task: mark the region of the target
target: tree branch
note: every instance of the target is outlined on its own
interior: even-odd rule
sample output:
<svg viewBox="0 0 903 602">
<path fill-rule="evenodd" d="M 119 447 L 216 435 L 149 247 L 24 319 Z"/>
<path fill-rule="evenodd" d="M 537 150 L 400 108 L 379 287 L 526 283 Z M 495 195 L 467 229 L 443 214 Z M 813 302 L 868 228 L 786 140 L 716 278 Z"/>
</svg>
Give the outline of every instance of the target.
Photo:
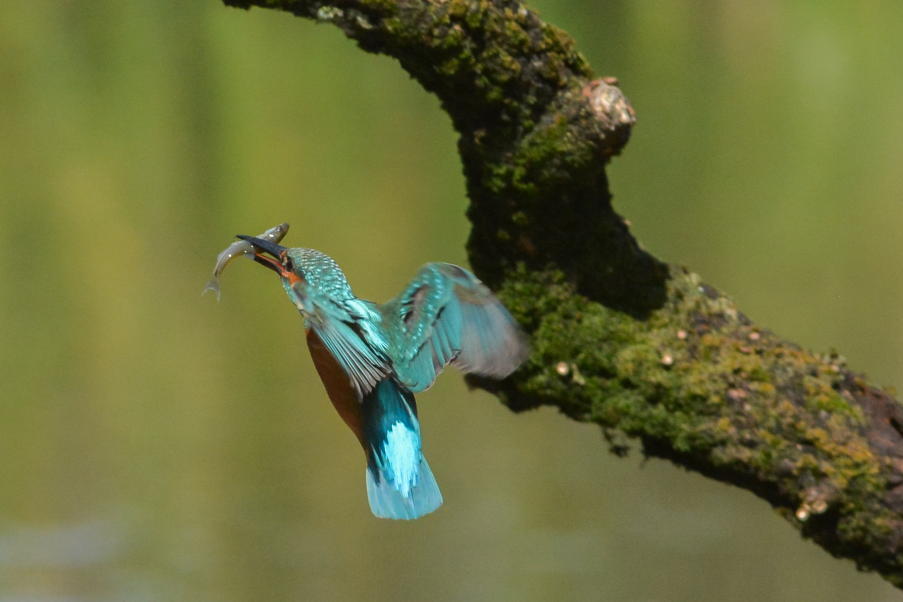
<svg viewBox="0 0 903 602">
<path fill-rule="evenodd" d="M 338 26 L 366 51 L 391 55 L 426 88 L 438 96 L 458 132 L 473 227 L 468 246 L 473 269 L 499 293 L 533 338 L 534 352 L 525 366 L 503 383 L 470 379 L 518 411 L 543 405 L 553 405 L 575 420 L 599 423 L 615 452 L 624 452 L 631 438 L 641 441 L 643 452 L 747 489 L 765 499 L 805 535 L 834 555 L 853 559 L 860 568 L 874 570 L 903 588 L 903 409 L 898 401 L 849 370 L 840 356 L 810 353 L 751 323 L 730 300 L 685 269 L 663 263 L 640 248 L 611 206 L 604 164 L 625 145 L 635 116 L 627 101 L 612 81 L 596 79 L 568 36 L 513 0 L 339 0 L 330 4 L 315 0 L 225 0 L 227 4 L 275 8 Z"/>
</svg>

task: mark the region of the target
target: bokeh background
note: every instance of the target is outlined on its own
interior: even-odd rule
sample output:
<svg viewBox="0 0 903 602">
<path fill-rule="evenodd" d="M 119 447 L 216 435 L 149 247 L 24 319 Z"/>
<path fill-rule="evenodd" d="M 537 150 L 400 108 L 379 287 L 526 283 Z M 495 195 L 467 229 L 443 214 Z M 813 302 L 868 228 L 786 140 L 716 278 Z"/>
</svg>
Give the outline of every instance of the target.
<svg viewBox="0 0 903 602">
<path fill-rule="evenodd" d="M 293 224 L 287 243 L 324 249 L 341 262 L 360 296 L 384 301 L 428 259 L 465 263 L 466 201 L 453 130 L 437 103 L 388 58 L 363 54 L 336 30 L 270 11 L 228 9 L 216 2 L 4 0 L 0 10 L 0 601 L 341 600 L 883 601 L 900 599 L 898 591 L 803 540 L 765 504 L 750 494 L 633 454 L 626 461 L 609 456 L 598 430 L 543 410 L 516 416 L 451 372 L 420 398 L 426 450 L 448 502 L 437 514 L 410 524 L 375 520 L 366 507 L 361 452 L 328 403 L 310 364 L 299 319 L 270 273 L 242 260 L 224 274 L 222 302 L 200 294 L 216 255 L 236 233 L 255 234 L 283 220 Z M 687 264 L 734 297 L 754 320 L 810 348 L 836 348 L 878 384 L 903 385 L 903 117 L 903 2 L 540 0 L 533 5 L 548 20 L 571 32 L 600 75 L 617 75 L 640 115 L 632 141 L 609 170 L 616 203 L 646 247 L 668 260 Z"/>
</svg>

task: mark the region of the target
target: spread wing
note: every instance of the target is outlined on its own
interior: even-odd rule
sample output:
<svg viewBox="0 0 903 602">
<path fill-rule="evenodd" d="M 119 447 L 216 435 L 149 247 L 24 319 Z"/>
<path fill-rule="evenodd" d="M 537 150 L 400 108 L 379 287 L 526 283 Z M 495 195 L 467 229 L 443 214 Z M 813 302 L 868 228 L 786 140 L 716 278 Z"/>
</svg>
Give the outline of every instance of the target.
<svg viewBox="0 0 903 602">
<path fill-rule="evenodd" d="M 503 378 L 518 367 L 529 351 L 525 336 L 500 301 L 468 270 L 448 263 L 431 263 L 422 267 L 401 294 L 381 307 L 385 331 L 389 341 L 389 354 L 395 366 L 396 377 L 410 390 L 416 392 L 430 387 L 443 368 L 450 363 L 465 372 Z"/>
</svg>

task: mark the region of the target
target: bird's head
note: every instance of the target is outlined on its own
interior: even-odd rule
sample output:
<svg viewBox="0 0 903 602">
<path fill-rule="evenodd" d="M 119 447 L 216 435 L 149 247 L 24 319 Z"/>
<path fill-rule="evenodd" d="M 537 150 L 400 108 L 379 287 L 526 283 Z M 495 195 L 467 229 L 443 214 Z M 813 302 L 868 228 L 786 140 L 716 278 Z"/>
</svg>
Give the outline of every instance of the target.
<svg viewBox="0 0 903 602">
<path fill-rule="evenodd" d="M 253 257 L 254 261 L 272 270 L 278 274 L 285 290 L 294 304 L 300 309 L 304 310 L 304 296 L 303 287 L 305 280 L 302 269 L 296 263 L 295 252 L 300 250 L 285 247 L 265 239 L 244 235 L 237 235 L 238 238 L 252 244 L 254 253 Z"/>
</svg>

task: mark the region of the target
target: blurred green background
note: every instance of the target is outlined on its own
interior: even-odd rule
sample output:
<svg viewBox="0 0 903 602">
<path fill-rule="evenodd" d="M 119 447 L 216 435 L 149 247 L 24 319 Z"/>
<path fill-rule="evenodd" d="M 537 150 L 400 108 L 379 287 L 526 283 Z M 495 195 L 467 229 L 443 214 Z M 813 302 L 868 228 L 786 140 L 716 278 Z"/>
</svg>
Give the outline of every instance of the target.
<svg viewBox="0 0 903 602">
<path fill-rule="evenodd" d="M 549 409 L 516 416 L 451 373 L 420 398 L 426 449 L 447 501 L 437 514 L 409 524 L 373 519 L 366 506 L 361 451 L 326 399 L 302 341 L 302 324 L 269 272 L 240 260 L 223 277 L 223 302 L 200 294 L 216 255 L 236 233 L 255 234 L 283 220 L 293 224 L 286 243 L 323 249 L 342 263 L 358 295 L 384 301 L 426 260 L 465 262 L 466 202 L 453 131 L 437 104 L 390 59 L 363 54 L 335 29 L 274 12 L 227 9 L 216 2 L 6 0 L 0 7 L 0 375 L 0 601 L 339 600 L 885 601 L 901 598 L 896 589 L 809 544 L 753 495 L 653 461 L 613 459 L 595 428 L 570 422 Z M 903 77 L 903 3 L 544 0 L 533 4 L 546 19 L 571 32 L 600 75 L 617 75 L 640 115 L 633 140 L 609 170 L 616 203 L 646 247 L 668 260 L 687 264 L 734 297 L 754 320 L 810 348 L 837 348 L 878 384 L 903 385 L 903 235 Z"/>
</svg>

